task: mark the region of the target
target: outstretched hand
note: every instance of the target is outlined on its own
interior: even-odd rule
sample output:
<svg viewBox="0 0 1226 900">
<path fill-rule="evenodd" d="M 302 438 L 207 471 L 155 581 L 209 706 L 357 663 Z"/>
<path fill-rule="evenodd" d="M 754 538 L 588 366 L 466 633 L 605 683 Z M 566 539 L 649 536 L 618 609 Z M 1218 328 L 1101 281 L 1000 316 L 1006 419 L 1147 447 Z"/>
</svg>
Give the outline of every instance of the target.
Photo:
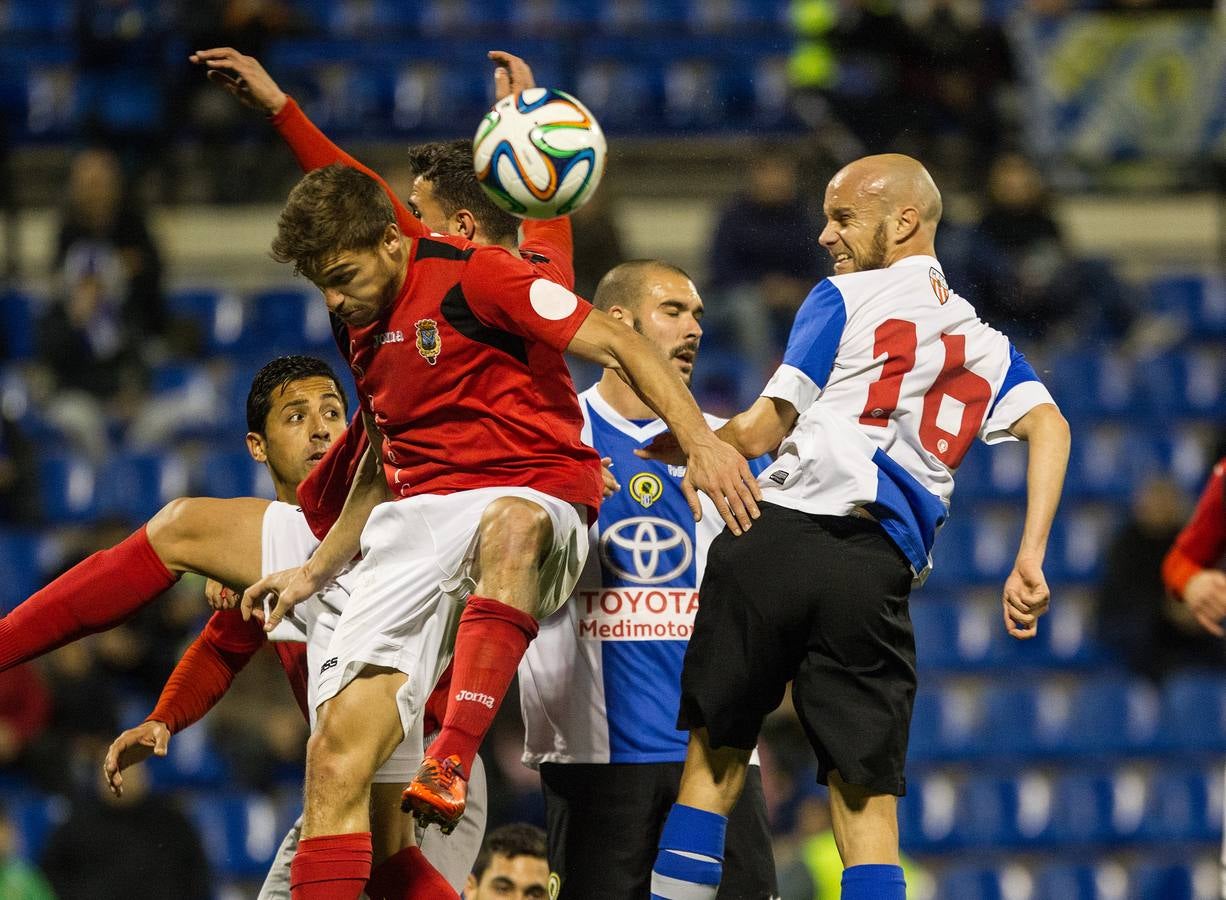
<svg viewBox="0 0 1226 900">
<path fill-rule="evenodd" d="M 244 592 L 241 603 L 242 618 L 247 622 L 253 617 L 264 622 L 264 632 L 270 632 L 300 603 L 317 593 L 320 588 L 309 576 L 305 567 L 279 571 L 263 577 Z M 275 604 L 266 611 L 265 598 L 275 599 Z"/>
<path fill-rule="evenodd" d="M 1050 600 L 1050 591 L 1040 565 L 1034 561 L 1019 559 L 1006 581 L 1002 598 L 1005 627 L 1011 636 L 1022 640 L 1033 638 L 1037 633 L 1038 617 L 1047 611 Z"/>
<path fill-rule="evenodd" d="M 245 105 L 269 115 L 277 115 L 286 104 L 288 98 L 259 62 L 254 58 L 227 47 L 198 50 L 189 57 L 191 62 L 206 67 L 209 80 L 220 86 Z"/>
<path fill-rule="evenodd" d="M 108 787 L 116 797 L 121 797 L 123 790 L 123 770 L 143 761 L 151 755 L 166 756 L 171 735 L 168 727 L 164 722 L 150 720 L 143 723 L 120 734 L 110 746 L 104 760 L 103 771 Z"/>
<path fill-rule="evenodd" d="M 488 58 L 496 64 L 494 75 L 495 95 L 496 101 L 501 100 L 507 96 L 520 93 L 536 86 L 531 68 L 523 59 L 505 51 L 495 50 L 488 53 Z"/>
</svg>

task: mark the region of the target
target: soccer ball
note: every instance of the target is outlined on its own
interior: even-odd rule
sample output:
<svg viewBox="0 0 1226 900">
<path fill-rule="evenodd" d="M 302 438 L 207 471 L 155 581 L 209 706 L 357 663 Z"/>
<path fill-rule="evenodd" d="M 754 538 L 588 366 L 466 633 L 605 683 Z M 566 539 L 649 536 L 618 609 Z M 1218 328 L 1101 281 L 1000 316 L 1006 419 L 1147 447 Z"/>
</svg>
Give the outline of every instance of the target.
<svg viewBox="0 0 1226 900">
<path fill-rule="evenodd" d="M 536 87 L 502 99 L 484 116 L 474 140 L 474 166 L 479 183 L 498 206 L 516 216 L 542 220 L 568 214 L 581 207 L 593 194 L 603 174 L 606 160 L 606 143 L 603 132 L 590 111 L 574 97 L 559 90 Z"/>
</svg>

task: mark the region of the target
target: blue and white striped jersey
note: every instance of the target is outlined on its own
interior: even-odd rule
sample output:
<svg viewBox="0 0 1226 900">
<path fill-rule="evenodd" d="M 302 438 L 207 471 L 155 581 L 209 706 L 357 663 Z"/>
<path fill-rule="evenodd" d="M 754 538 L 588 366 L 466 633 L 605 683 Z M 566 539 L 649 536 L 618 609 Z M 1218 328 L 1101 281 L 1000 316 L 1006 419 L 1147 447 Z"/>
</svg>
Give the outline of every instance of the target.
<svg viewBox="0 0 1226 900">
<path fill-rule="evenodd" d="M 544 623 L 537 638 L 531 643 L 519 669 L 521 704 L 526 734 L 524 763 L 639 763 L 684 761 L 688 734 L 675 728 L 679 706 L 681 665 L 698 604 L 698 588 L 710 543 L 724 526 L 712 503 L 703 495 L 703 520 L 696 524 L 679 487 L 685 468 L 637 458 L 633 453 L 667 429 L 662 421 L 632 422 L 615 412 L 593 387 L 579 395 L 585 422 L 582 439 L 611 460 L 622 490 L 603 501 L 598 521 L 591 530 L 592 549 L 573 598 Z M 750 463 L 757 473 L 767 462 Z M 723 421 L 707 415 L 713 428 Z"/>
<path fill-rule="evenodd" d="M 970 303 L 950 290 L 936 258 L 912 255 L 885 269 L 837 275 L 817 284 L 796 315 L 783 361 L 762 394 L 788 401 L 800 416 L 782 443 L 776 461 L 758 477 L 765 501 L 817 514 L 844 515 L 861 505 L 874 515 L 907 558 L 918 580 L 927 576 L 935 534 L 948 515 L 954 472 L 976 436 L 990 444 L 1015 439 L 1007 430 L 1034 406 L 1054 402 L 1030 365 L 1005 336 L 979 319 Z"/>
</svg>

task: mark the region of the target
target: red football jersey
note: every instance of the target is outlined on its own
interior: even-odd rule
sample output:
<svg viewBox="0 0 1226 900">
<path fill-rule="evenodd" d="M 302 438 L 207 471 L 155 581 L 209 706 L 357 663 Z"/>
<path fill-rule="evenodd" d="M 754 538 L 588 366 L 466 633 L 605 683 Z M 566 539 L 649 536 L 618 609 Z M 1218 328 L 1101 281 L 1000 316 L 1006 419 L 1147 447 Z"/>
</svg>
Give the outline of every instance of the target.
<svg viewBox="0 0 1226 900">
<path fill-rule="evenodd" d="M 502 248 L 475 246 L 460 238 L 433 236 L 414 239 L 404 286 L 385 314 L 371 325 L 343 330 L 342 335 L 364 408 L 370 410 L 384 439 L 384 463 L 389 487 L 401 497 L 500 486 L 527 486 L 597 510 L 601 495 L 598 455 L 581 441 L 582 416 L 562 352 L 592 308 L 566 289 L 543 277 L 527 262 Z"/>
</svg>

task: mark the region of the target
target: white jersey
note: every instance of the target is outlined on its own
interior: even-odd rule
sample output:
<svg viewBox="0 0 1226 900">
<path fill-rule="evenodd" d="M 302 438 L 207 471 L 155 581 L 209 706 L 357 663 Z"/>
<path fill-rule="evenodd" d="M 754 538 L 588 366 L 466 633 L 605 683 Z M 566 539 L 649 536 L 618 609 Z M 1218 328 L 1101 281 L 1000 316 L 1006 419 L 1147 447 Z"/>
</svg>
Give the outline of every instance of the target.
<svg viewBox="0 0 1226 900">
<path fill-rule="evenodd" d="M 530 644 L 519 669 L 521 706 L 525 728 L 525 763 L 631 763 L 684 762 L 688 733 L 676 730 L 682 662 L 698 605 L 698 586 L 705 567 L 708 546 L 724 526 L 713 504 L 702 494 L 703 519 L 696 524 L 679 488 L 685 468 L 639 458 L 633 453 L 667 429 L 662 420 L 631 421 L 618 414 L 593 387 L 579 395 L 584 421 L 582 440 L 613 461 L 613 471 L 623 488 L 602 503 L 598 521 L 589 528 L 590 549 L 574 595 L 560 611 L 542 622 L 538 637 Z M 707 416 L 708 423 L 716 428 L 723 420 Z M 750 464 L 758 472 L 766 463 Z"/>
<path fill-rule="evenodd" d="M 922 580 L 930 568 L 934 536 L 948 515 L 954 472 L 976 436 L 989 444 L 1015 439 L 1007 430 L 1033 407 L 1054 401 L 1031 367 L 1005 336 L 979 319 L 968 301 L 950 291 L 937 259 L 912 255 L 885 269 L 837 275 L 817 284 L 796 315 L 783 362 L 763 391 L 763 396 L 787 400 L 800 416 L 782 443 L 776 461 L 759 476 L 764 501 L 816 514 L 844 515 L 861 506 L 874 515 L 911 564 L 916 578 Z"/>
</svg>

